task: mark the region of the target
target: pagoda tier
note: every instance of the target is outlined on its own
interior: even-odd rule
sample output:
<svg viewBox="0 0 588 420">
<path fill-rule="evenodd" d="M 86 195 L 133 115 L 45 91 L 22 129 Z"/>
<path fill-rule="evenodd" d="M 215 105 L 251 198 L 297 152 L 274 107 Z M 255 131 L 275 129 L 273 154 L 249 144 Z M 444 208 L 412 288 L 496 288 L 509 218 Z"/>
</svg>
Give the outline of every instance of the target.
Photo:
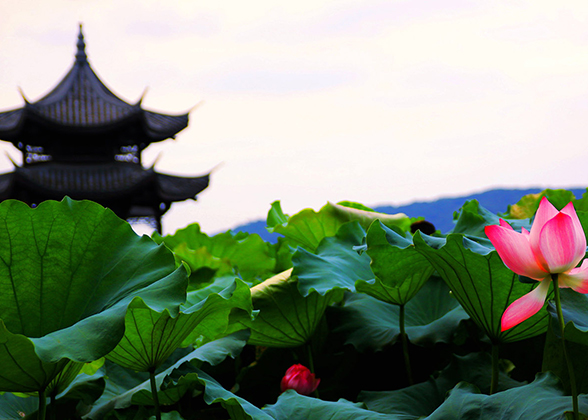
<svg viewBox="0 0 588 420">
<path fill-rule="evenodd" d="M 51 143 L 51 139 L 40 138 L 35 128 L 68 135 L 75 135 L 99 132 L 112 134 L 124 127 L 134 126 L 136 133 L 134 138 L 140 138 L 142 149 L 150 143 L 172 138 L 188 125 L 188 114 L 170 115 L 144 110 L 141 106 L 141 99 L 135 104 L 130 104 L 116 96 L 97 76 L 88 62 L 82 30 L 80 25 L 77 47 L 76 58 L 72 68 L 55 88 L 38 101 L 30 103 L 25 99 L 25 107 L 0 113 L 0 138 L 11 142 L 17 146 L 21 144 L 34 144 L 38 146 L 46 146 Z M 129 137 L 115 139 L 122 145 L 128 144 Z"/>
<path fill-rule="evenodd" d="M 51 163 L 26 167 L 18 167 L 12 172 L 0 175 L 0 200 L 17 199 L 33 205 L 45 200 L 61 200 L 65 195 L 75 199 L 89 199 L 110 208 L 122 218 L 151 217 L 159 223 L 161 217 L 169 208 L 173 202 L 194 198 L 209 185 L 209 176 L 193 177 L 176 177 L 141 168 L 134 164 L 124 163 L 85 165 L 73 165 Z"/>
<path fill-rule="evenodd" d="M 66 195 L 75 199 L 90 199 L 111 208 L 122 218 L 154 218 L 159 230 L 161 216 L 175 202 L 194 198 L 208 186 L 209 175 L 194 177 L 180 177 L 163 174 L 144 168 L 141 163 L 141 151 L 151 143 L 173 138 L 188 125 L 188 114 L 170 115 L 144 110 L 140 100 L 135 104 L 131 104 L 116 96 L 97 76 L 88 62 L 82 28 L 80 24 L 75 62 L 64 78 L 47 94 L 36 102 L 25 101 L 24 107 L 0 113 L 0 139 L 14 144 L 23 154 L 23 166 L 17 166 L 13 172 L 0 175 L 0 200 L 16 198 L 32 205 L 48 199 L 60 200 Z"/>
</svg>

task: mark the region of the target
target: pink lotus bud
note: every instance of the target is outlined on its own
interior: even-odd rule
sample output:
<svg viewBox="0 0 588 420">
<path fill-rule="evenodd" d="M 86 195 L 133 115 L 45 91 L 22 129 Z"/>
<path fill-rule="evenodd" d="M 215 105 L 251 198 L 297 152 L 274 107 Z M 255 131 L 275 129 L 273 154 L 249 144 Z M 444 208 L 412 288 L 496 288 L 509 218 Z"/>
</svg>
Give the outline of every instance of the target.
<svg viewBox="0 0 588 420">
<path fill-rule="evenodd" d="M 292 389 L 302 395 L 309 395 L 316 390 L 320 382 L 320 379 L 316 379 L 314 374 L 309 371 L 311 370 L 300 364 L 295 364 L 287 370 L 281 382 L 281 388 L 282 392 L 288 389 Z"/>
</svg>

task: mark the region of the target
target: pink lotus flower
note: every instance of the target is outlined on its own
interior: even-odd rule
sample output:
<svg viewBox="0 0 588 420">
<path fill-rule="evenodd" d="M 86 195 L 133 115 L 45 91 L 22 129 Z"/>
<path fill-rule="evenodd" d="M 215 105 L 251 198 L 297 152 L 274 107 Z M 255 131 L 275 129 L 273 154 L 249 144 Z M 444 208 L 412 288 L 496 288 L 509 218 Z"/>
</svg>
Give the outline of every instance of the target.
<svg viewBox="0 0 588 420">
<path fill-rule="evenodd" d="M 293 389 L 298 393 L 302 395 L 309 395 L 316 390 L 320 382 L 320 379 L 316 379 L 314 374 L 309 371 L 311 370 L 300 364 L 295 364 L 287 370 L 281 382 L 281 388 L 282 392 L 288 389 Z"/>
<path fill-rule="evenodd" d="M 516 232 L 508 223 L 501 219 L 499 225 L 485 226 L 485 232 L 506 266 L 515 273 L 540 281 L 538 287 L 515 301 L 508 307 L 502 317 L 501 326 L 504 331 L 524 321 L 539 311 L 543 306 L 548 292 L 552 274 L 557 274 L 559 287 L 568 287 L 580 293 L 588 293 L 588 259 L 583 261 L 581 267 L 576 267 L 586 254 L 586 237 L 572 203 L 567 204 L 560 212 L 544 197 L 541 201 L 530 232 L 523 228 L 521 233 Z"/>
</svg>

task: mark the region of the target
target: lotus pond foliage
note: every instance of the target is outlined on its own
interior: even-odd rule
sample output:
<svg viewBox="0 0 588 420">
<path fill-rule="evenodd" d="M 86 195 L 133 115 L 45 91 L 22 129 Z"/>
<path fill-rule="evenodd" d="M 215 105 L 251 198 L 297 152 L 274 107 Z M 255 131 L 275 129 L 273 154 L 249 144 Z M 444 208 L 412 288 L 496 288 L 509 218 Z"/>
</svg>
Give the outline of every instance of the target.
<svg viewBox="0 0 588 420">
<path fill-rule="evenodd" d="M 523 197 L 496 215 L 471 200 L 454 215 L 454 227 L 449 233 L 432 232 L 422 218 L 378 213 L 356 202 L 328 203 L 318 211 L 307 209 L 289 217 L 277 201 L 270 205 L 266 229 L 280 235 L 276 243 L 265 242 L 257 234 L 227 232 L 209 236 L 196 223 L 171 235 L 136 236 L 129 224 L 94 202 L 70 200 L 43 202 L 34 209 L 12 199 L 0 205 L 0 419 L 185 420 L 388 419 L 392 420 L 495 419 L 588 419 L 588 294 L 572 280 L 587 267 L 575 268 L 585 256 L 588 221 L 588 194 L 578 198 L 566 190 L 549 190 Z M 510 323 L 509 307 L 521 313 Z M 526 296 L 537 296 L 530 307 Z"/>
</svg>

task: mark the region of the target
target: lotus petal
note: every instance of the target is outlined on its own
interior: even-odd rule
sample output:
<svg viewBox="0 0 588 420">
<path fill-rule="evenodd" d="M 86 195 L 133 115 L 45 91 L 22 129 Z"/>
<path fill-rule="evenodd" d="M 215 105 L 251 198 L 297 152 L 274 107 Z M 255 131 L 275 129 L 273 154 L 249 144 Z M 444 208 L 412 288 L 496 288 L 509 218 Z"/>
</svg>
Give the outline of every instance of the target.
<svg viewBox="0 0 588 420">
<path fill-rule="evenodd" d="M 539 284 L 534 290 L 518 299 L 515 301 L 507 308 L 502 317 L 501 322 L 502 331 L 505 331 L 519 324 L 537 313 L 543 306 L 549 289 L 550 279 L 545 279 L 539 283 Z"/>
<path fill-rule="evenodd" d="M 585 249 L 579 254 L 578 247 L 579 239 L 571 217 L 563 213 L 559 213 L 546 223 L 541 231 L 540 236 L 539 247 L 540 253 L 536 256 L 545 264 L 544 267 L 549 273 L 561 273 L 570 270 L 575 267 L 584 255 Z"/>
<path fill-rule="evenodd" d="M 491 241 L 502 260 L 506 266 L 516 273 L 533 279 L 540 280 L 544 278 L 549 274 L 539 265 L 531 248 L 531 244 L 526 235 L 516 232 L 510 226 L 507 228 L 502 226 L 493 225 L 485 227 L 485 233 Z"/>
</svg>

